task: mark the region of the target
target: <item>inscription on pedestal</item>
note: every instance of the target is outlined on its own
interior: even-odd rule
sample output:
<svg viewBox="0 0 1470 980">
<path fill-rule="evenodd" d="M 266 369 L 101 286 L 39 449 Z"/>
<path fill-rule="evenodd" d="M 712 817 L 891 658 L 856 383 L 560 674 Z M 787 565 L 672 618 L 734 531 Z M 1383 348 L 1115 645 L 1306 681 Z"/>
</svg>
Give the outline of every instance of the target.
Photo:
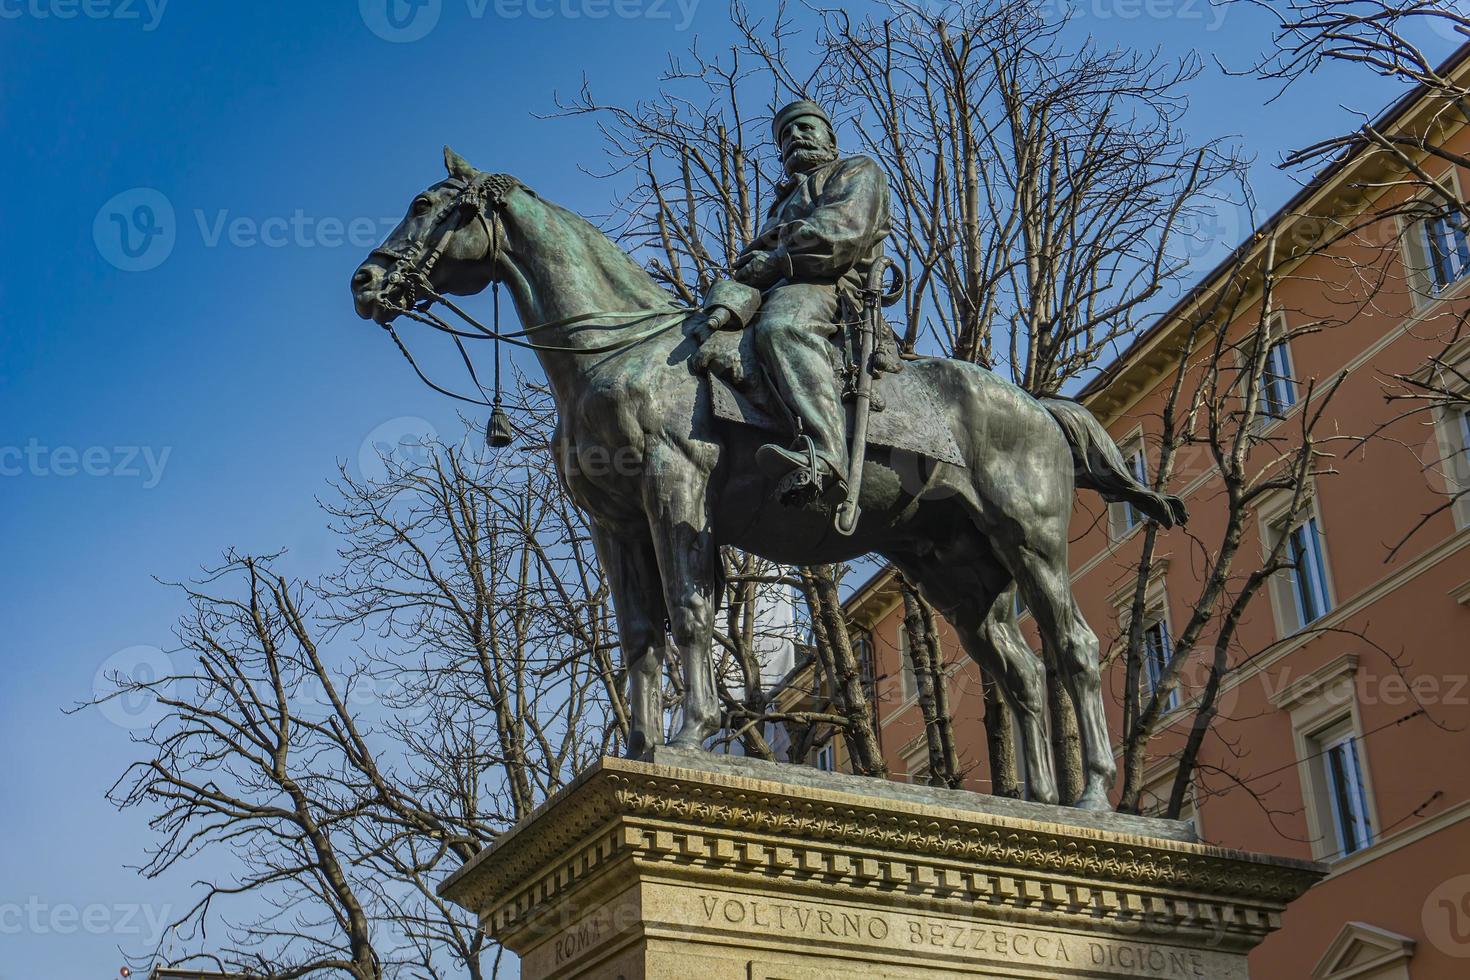
<svg viewBox="0 0 1470 980">
<path fill-rule="evenodd" d="M 881 944 L 890 950 L 971 961 L 1054 966 L 1062 976 L 1070 970 L 1102 971 L 1130 977 L 1148 977 L 1163 980 L 1195 980 L 1199 978 L 1226 978 L 1239 975 L 1230 957 L 1144 941 L 1135 942 L 1053 933 L 995 924 L 978 924 L 908 913 L 834 908 L 797 900 L 777 900 L 718 893 L 699 893 L 700 926 L 773 933 L 788 938 L 798 937 L 822 941 L 840 940 L 860 945 Z"/>
</svg>

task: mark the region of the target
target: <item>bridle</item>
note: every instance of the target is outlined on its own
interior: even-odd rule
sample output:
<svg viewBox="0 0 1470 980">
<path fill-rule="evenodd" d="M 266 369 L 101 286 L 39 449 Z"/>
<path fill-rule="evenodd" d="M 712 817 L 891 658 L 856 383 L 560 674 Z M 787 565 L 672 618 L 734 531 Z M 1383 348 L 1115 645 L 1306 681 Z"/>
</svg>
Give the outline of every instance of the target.
<svg viewBox="0 0 1470 980">
<path fill-rule="evenodd" d="M 500 342 L 532 350 L 581 354 L 615 353 L 677 327 L 696 307 L 675 306 L 631 311 L 598 311 L 536 324 L 518 331 L 501 332 L 499 322 L 499 269 L 505 238 L 503 210 L 510 191 L 525 186 L 507 173 L 477 173 L 434 213 L 425 238 L 409 237 L 400 248 L 377 247 L 368 256 L 389 259 L 382 295 L 389 298 L 401 293 L 403 300 L 389 309 L 451 336 L 481 397 L 477 399 L 445 389 L 427 378 L 390 322 L 382 324 L 421 381 L 434 390 L 455 399 L 501 411 Z M 481 223 L 490 242 L 489 260 L 494 291 L 492 327 L 485 326 L 433 288 L 430 277 L 453 235 L 461 228 L 466 214 Z M 602 329 L 627 330 L 642 321 L 654 320 L 647 328 L 605 344 L 589 347 L 570 347 L 541 344 L 529 339 L 538 332 L 577 325 L 593 328 L 593 320 L 629 320 L 625 323 L 595 325 Z M 486 400 L 472 361 L 462 342 L 466 339 L 495 341 L 494 400 Z M 432 311 L 435 302 L 446 307 L 476 331 L 458 330 Z"/>
<path fill-rule="evenodd" d="M 438 208 L 428 226 L 430 238 L 409 237 L 400 250 L 380 245 L 368 257 L 381 257 L 391 260 L 384 281 L 387 290 L 403 290 L 407 299 L 396 312 L 411 312 L 422 291 L 431 301 L 439 298 L 430 285 L 430 275 L 442 256 L 452 235 L 460 228 L 460 221 L 450 220 L 468 212 L 483 225 L 490 240 L 492 270 L 499 262 L 503 229 L 500 214 L 506 195 L 519 183 L 508 174 L 479 174 L 465 182 L 456 194 Z"/>
</svg>

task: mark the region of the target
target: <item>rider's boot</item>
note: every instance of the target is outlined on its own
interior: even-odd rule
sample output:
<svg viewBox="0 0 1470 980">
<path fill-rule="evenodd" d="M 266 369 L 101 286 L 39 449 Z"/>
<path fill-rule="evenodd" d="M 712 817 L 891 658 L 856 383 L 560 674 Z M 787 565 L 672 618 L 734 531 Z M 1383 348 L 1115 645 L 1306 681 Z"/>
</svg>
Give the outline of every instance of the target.
<svg viewBox="0 0 1470 980">
<path fill-rule="evenodd" d="M 794 448 L 789 449 L 773 443 L 761 446 L 756 453 L 756 463 L 767 476 L 777 481 L 776 495 L 782 503 L 797 504 L 814 497 L 829 503 L 835 503 L 845 498 L 847 491 L 844 452 L 835 463 L 831 458 L 837 455 L 808 435 L 798 435 Z"/>
</svg>

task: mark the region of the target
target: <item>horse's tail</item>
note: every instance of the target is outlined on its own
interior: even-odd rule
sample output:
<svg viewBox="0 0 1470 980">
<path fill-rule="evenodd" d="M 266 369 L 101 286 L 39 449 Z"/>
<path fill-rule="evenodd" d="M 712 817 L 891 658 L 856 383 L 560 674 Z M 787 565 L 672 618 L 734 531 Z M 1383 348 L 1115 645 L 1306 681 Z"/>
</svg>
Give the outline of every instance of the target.
<svg viewBox="0 0 1470 980">
<path fill-rule="evenodd" d="M 1078 402 L 1059 398 L 1042 398 L 1041 403 L 1061 427 L 1073 456 L 1076 487 L 1095 490 L 1109 502 L 1128 502 L 1139 511 L 1166 527 L 1186 524 L 1189 515 L 1183 502 L 1177 495 L 1157 493 L 1139 482 L 1129 470 L 1117 445 L 1089 410 Z"/>
</svg>

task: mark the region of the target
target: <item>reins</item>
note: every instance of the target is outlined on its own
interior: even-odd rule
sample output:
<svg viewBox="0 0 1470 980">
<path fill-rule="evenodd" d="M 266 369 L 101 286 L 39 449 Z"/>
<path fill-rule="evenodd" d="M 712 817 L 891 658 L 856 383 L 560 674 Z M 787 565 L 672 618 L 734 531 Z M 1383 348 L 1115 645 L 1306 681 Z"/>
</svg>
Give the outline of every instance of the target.
<svg viewBox="0 0 1470 980">
<path fill-rule="evenodd" d="M 392 260 L 384 283 L 404 289 L 407 298 L 398 312 L 451 336 L 481 397 L 477 399 L 450 391 L 428 379 L 390 322 L 382 325 L 421 381 L 435 391 L 455 399 L 493 409 L 492 429 L 501 410 L 501 342 L 537 352 L 600 354 L 617 352 L 647 341 L 680 325 L 697 307 L 672 306 L 629 311 L 595 311 L 543 322 L 512 332 L 499 329 L 500 281 L 497 271 L 502 250 L 503 220 L 500 213 L 507 194 L 519 183 L 507 174 L 483 174 L 466 182 L 459 192 L 436 212 L 430 233 L 438 232 L 432 249 L 424 239 L 410 238 L 401 250 L 380 247 L 369 254 Z M 487 327 L 432 287 L 429 276 L 459 225 L 449 220 L 469 208 L 485 227 L 491 242 L 490 261 L 494 291 L 492 326 Z M 583 329 L 628 330 L 649 319 L 655 323 L 639 331 L 590 348 L 536 343 L 534 336 L 542 332 L 587 324 Z M 494 401 L 485 400 L 485 393 L 463 340 L 493 340 L 495 349 Z M 432 305 L 440 303 L 477 332 L 458 329 L 433 312 Z M 630 318 L 628 323 L 610 324 L 595 321 L 620 320 Z"/>
</svg>

